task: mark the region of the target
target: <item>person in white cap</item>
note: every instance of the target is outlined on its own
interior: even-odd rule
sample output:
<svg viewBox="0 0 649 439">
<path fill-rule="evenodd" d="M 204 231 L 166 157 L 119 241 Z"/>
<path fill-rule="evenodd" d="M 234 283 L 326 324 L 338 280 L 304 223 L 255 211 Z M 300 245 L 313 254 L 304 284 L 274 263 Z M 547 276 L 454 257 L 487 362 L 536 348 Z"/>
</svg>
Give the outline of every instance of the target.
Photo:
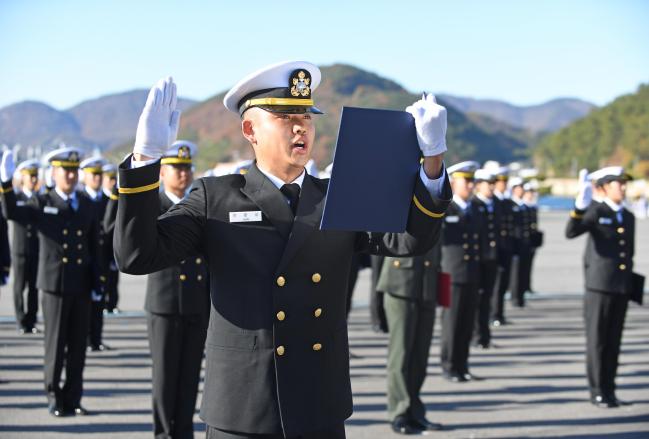
<svg viewBox="0 0 649 439">
<path fill-rule="evenodd" d="M 108 210 L 109 201 L 102 221 L 104 225 L 102 228 L 104 235 L 104 256 L 107 267 L 105 287 L 105 313 L 118 314 L 119 288 L 119 272 L 114 258 L 113 243 L 114 221 L 114 213 L 116 213 L 116 206 L 113 212 Z M 118 196 L 116 191 L 117 175 L 117 166 L 111 163 L 106 163 L 102 168 L 102 191 L 106 199 L 111 200 L 117 200 Z"/>
<path fill-rule="evenodd" d="M 193 420 L 210 309 L 209 296 L 209 275 L 203 254 L 195 253 L 173 265 L 148 275 L 144 307 L 146 311 L 147 331 L 152 362 L 152 399 L 154 436 L 161 438 L 193 438 Z M 159 192 L 159 216 L 182 201 L 193 182 L 193 161 L 197 152 L 196 144 L 188 141 L 179 140 L 163 153 L 161 159 L 160 178 L 165 190 Z"/>
<path fill-rule="evenodd" d="M 485 169 L 477 169 L 474 175 L 475 193 L 471 201 L 482 214 L 486 228 L 482 234 L 480 266 L 480 275 L 474 335 L 474 342 L 477 348 L 487 349 L 491 347 L 491 337 L 490 322 L 492 301 L 498 273 L 498 260 L 501 237 L 500 233 L 502 218 L 501 206 L 496 200 L 494 193 L 495 175 Z"/>
<path fill-rule="evenodd" d="M 448 171 L 453 189 L 453 199 L 447 210 L 442 229 L 442 271 L 451 274 L 451 306 L 442 310 L 442 331 L 440 345 L 440 362 L 445 380 L 453 382 L 465 382 L 479 379 L 469 371 L 468 358 L 473 332 L 481 274 L 480 270 L 483 240 L 483 234 L 486 229 L 484 214 L 471 199 L 474 187 L 474 174 L 480 163 L 473 161 L 465 161 L 449 167 Z"/>
<path fill-rule="evenodd" d="M 32 334 L 37 332 L 36 325 L 38 309 L 38 289 L 36 284 L 38 265 L 38 236 L 35 222 L 30 220 L 25 222 L 13 221 L 13 235 L 11 253 L 12 257 L 14 305 L 19 332 L 23 334 Z M 20 175 L 20 191 L 16 193 L 16 204 L 23 207 L 38 192 L 38 173 L 40 168 L 39 159 L 32 159 L 21 162 L 16 169 L 16 173 Z"/>
<path fill-rule="evenodd" d="M 530 254 L 529 263 L 526 268 L 527 271 L 525 277 L 526 283 L 523 288 L 526 292 L 533 293 L 532 284 L 532 277 L 535 257 L 538 249 L 543 246 L 543 241 L 544 233 L 539 229 L 538 208 L 538 180 L 532 180 L 525 183 L 523 187 L 524 191 L 523 199 L 529 219 L 530 237 Z"/>
<path fill-rule="evenodd" d="M 282 62 L 253 73 L 234 86 L 224 97 L 225 108 L 241 116 L 241 132 L 252 146 L 256 160 L 246 174 L 197 179 L 188 195 L 158 219 L 159 159 L 175 138 L 179 117 L 176 107 L 176 86 L 171 79 L 161 80 L 151 91 L 138 126 L 133 155 L 119 166 L 120 196 L 115 235 L 116 258 L 122 272 L 144 274 L 176 264 L 194 254 L 203 253 L 210 273 L 211 309 L 206 352 L 206 372 L 201 414 L 211 438 L 325 438 L 345 438 L 344 422 L 352 413 L 345 298 L 350 261 L 355 251 L 399 255 L 425 252 L 437 239 L 441 220 L 451 195 L 442 160 L 445 146 L 446 112 L 430 95 L 407 109 L 413 116 L 424 161 L 415 185 L 406 233 L 328 232 L 319 229 L 328 181 L 306 174 L 304 168 L 311 156 L 315 137 L 314 115 L 322 113 L 315 105 L 313 94 L 322 79 L 319 68 L 309 62 Z M 423 431 L 408 419 L 393 428 Z"/>
<path fill-rule="evenodd" d="M 45 387 L 47 394 L 50 414 L 56 417 L 74 415 L 84 415 L 88 413 L 81 405 L 83 390 L 83 372 L 85 364 L 90 308 L 91 290 L 100 291 L 101 253 L 99 246 L 99 226 L 93 204 L 77 191 L 79 160 L 82 151 L 73 147 L 63 147 L 49 153 L 43 159 L 52 166 L 52 174 L 55 185 L 54 189 L 45 194 L 34 195 L 25 205 L 19 206 L 10 182 L 14 167 L 11 153 L 5 152 L 0 163 L 0 179 L 2 183 L 2 203 L 9 219 L 24 223 L 31 220 L 35 222 L 39 238 L 39 260 L 37 280 L 37 287 L 41 290 L 44 324 L 45 368 Z M 62 371 L 65 366 L 65 383 L 62 382 Z"/>
<path fill-rule="evenodd" d="M 505 317 L 505 296 L 510 284 L 512 263 L 515 239 L 514 238 L 514 209 L 518 209 L 517 205 L 511 199 L 507 189 L 510 171 L 509 167 L 496 165 L 492 171 L 495 175 L 494 192 L 493 200 L 496 206 L 496 210 L 501 211 L 501 218 L 499 230 L 500 239 L 498 245 L 498 268 L 491 309 L 491 323 L 495 328 L 507 324 L 507 320 Z"/>
<path fill-rule="evenodd" d="M 513 257 L 511 269 L 510 282 L 511 303 L 517 307 L 525 307 L 525 295 L 528 282 L 527 277 L 531 260 L 531 217 L 530 212 L 523 199 L 525 182 L 520 176 L 510 177 L 508 183 L 508 187 L 511 192 L 511 199 L 513 203 L 512 210 L 512 218 L 514 245 Z"/>
<path fill-rule="evenodd" d="M 601 203 L 592 203 L 592 189 L 587 170 L 579 171 L 580 188 L 565 231 L 566 237 L 572 239 L 587 232 L 588 236 L 584 258 L 585 293 L 584 300 L 584 317 L 585 321 L 587 374 L 591 404 L 603 408 L 614 408 L 627 403 L 617 398 L 615 380 L 626 313 L 630 294 L 633 287 L 633 261 L 635 245 L 635 217 L 623 205 L 626 192 L 626 184 L 630 177 L 623 168 L 615 166 L 600 169 L 589 176 L 602 190 L 604 197 Z"/>
<path fill-rule="evenodd" d="M 91 351 L 95 352 L 107 350 L 111 349 L 108 345 L 103 343 L 103 314 L 105 307 L 105 291 L 107 280 L 109 257 L 108 259 L 104 248 L 106 245 L 106 238 L 102 229 L 100 227 L 100 235 L 98 243 L 102 250 L 101 269 L 100 282 L 101 280 L 101 288 L 99 291 L 93 290 L 91 293 L 91 302 L 90 319 L 88 339 L 88 346 Z M 81 161 L 79 167 L 82 172 L 83 178 L 83 189 L 80 193 L 81 196 L 88 199 L 94 207 L 98 223 L 102 223 L 109 199 L 102 191 L 103 167 L 107 162 L 102 156 L 92 156 Z"/>
</svg>

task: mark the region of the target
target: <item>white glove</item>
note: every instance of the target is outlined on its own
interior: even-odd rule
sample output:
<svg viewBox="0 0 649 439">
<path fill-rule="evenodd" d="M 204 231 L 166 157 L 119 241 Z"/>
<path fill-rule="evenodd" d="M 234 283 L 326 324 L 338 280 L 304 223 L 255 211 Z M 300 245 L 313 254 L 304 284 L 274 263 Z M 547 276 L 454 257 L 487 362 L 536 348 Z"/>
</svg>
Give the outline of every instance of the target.
<svg viewBox="0 0 649 439">
<path fill-rule="evenodd" d="M 447 113 L 446 108 L 437 104 L 434 95 L 430 94 L 424 94 L 420 100 L 407 107 L 405 111 L 413 115 L 415 122 L 416 129 L 419 146 L 424 157 L 434 156 L 439 155 L 447 151 L 446 140 L 445 138 L 447 129 Z"/>
<path fill-rule="evenodd" d="M 5 150 L 2 154 L 2 158 L 0 164 L 0 180 L 2 183 L 12 180 L 15 169 L 13 156 L 13 152 L 9 150 Z"/>
<path fill-rule="evenodd" d="M 592 200 L 592 187 L 591 183 L 588 178 L 588 169 L 581 169 L 579 173 L 579 191 L 575 202 L 575 206 L 577 209 L 584 210 L 589 206 Z"/>
<path fill-rule="evenodd" d="M 151 88 L 145 105 L 139 120 L 136 134 L 136 138 L 133 152 L 157 159 L 165 152 L 176 139 L 179 125 L 180 111 L 176 110 L 177 99 L 176 86 L 171 76 L 158 81 L 156 85 Z"/>
</svg>

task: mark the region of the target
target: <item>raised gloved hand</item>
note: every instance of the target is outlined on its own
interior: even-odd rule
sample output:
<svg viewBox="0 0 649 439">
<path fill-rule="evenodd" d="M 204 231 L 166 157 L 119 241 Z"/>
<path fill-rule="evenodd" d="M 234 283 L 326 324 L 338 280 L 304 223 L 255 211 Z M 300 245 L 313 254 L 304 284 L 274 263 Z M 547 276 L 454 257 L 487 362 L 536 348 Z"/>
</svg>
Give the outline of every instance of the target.
<svg viewBox="0 0 649 439">
<path fill-rule="evenodd" d="M 9 150 L 5 150 L 2 154 L 2 158 L 0 164 L 0 181 L 4 183 L 11 180 L 13 176 L 15 169 L 13 157 L 13 152 Z"/>
<path fill-rule="evenodd" d="M 136 138 L 133 152 L 152 158 L 159 158 L 176 139 L 179 125 L 180 111 L 176 110 L 177 99 L 176 86 L 171 76 L 158 81 L 156 85 L 151 88 L 145 105 L 139 120 L 136 134 Z"/>
<path fill-rule="evenodd" d="M 575 201 L 575 206 L 577 209 L 584 210 L 589 206 L 592 201 L 592 186 L 590 181 L 588 178 L 588 169 L 581 169 L 579 173 L 579 191 Z"/>
<path fill-rule="evenodd" d="M 445 136 L 447 129 L 447 110 L 442 106 L 437 104 L 434 95 L 430 94 L 424 94 L 421 99 L 406 108 L 407 112 L 414 116 L 416 129 L 419 146 L 424 157 L 436 156 L 444 153 L 447 149 Z"/>
</svg>

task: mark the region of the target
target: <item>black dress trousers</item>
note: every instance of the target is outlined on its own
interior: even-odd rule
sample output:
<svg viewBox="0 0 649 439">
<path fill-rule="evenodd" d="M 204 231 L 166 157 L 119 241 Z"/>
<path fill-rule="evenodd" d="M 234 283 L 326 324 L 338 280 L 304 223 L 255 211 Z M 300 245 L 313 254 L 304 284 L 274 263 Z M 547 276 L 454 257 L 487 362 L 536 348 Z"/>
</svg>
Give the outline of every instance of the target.
<svg viewBox="0 0 649 439">
<path fill-rule="evenodd" d="M 30 329 L 34 327 L 37 321 L 38 303 L 38 290 L 36 286 L 36 282 L 38 266 L 38 255 L 32 256 L 18 255 L 14 254 L 12 257 L 13 267 L 13 286 L 14 304 L 17 323 L 22 329 Z"/>
<path fill-rule="evenodd" d="M 601 292 L 588 291 L 584 298 L 584 314 L 586 334 L 586 349 L 587 375 L 591 396 L 600 395 L 610 397 L 615 397 L 615 379 L 626 312 L 628 305 L 628 300 L 625 295 L 600 293 Z"/>
<path fill-rule="evenodd" d="M 88 330 L 90 311 L 90 298 L 86 294 L 60 295 L 44 291 L 42 295 L 42 305 L 45 328 L 44 334 L 45 360 L 44 370 L 45 376 L 45 385 L 49 405 L 70 409 L 79 407 L 83 389 L 83 374 L 86 352 L 86 337 Z M 61 386 L 61 373 L 65 364 L 65 384 Z"/>
<path fill-rule="evenodd" d="M 451 306 L 442 310 L 442 332 L 440 344 L 441 364 L 443 371 L 450 374 L 463 374 L 468 373 L 468 359 L 471 339 L 473 332 L 478 292 L 478 283 L 453 283 L 451 289 Z"/>
<path fill-rule="evenodd" d="M 207 429 L 207 439 L 285 439 L 284 434 L 251 434 L 232 432 L 221 430 L 208 426 Z M 286 439 L 346 439 L 344 424 L 328 429 L 316 432 L 304 434 L 297 436 L 292 436 Z"/>
<path fill-rule="evenodd" d="M 494 290 L 498 273 L 498 265 L 497 261 L 486 261 L 481 264 L 480 277 L 480 281 L 477 299 L 477 304 L 475 328 L 475 343 L 485 347 L 489 346 L 491 342 L 490 317 Z"/>
<path fill-rule="evenodd" d="M 152 394 L 155 438 L 193 439 L 193 417 L 195 409 L 202 360 L 207 330 L 207 317 L 201 314 L 191 315 L 171 315 L 149 313 L 147 315 L 147 322 L 152 363 Z"/>
<path fill-rule="evenodd" d="M 505 322 L 505 296 L 510 284 L 510 276 L 512 264 L 512 259 L 513 255 L 511 251 L 503 249 L 499 251 L 498 261 L 497 274 L 492 301 L 491 319 L 500 321 L 501 323 Z"/>
</svg>

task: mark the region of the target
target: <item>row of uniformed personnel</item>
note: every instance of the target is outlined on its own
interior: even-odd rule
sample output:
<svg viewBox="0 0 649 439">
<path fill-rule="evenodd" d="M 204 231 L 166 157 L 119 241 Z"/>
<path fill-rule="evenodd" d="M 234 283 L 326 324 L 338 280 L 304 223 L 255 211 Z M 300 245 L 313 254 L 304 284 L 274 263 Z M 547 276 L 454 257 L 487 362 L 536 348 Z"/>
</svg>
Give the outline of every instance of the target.
<svg viewBox="0 0 649 439">
<path fill-rule="evenodd" d="M 447 168 L 454 194 L 444 218 L 440 242 L 424 255 L 415 257 L 374 259 L 375 291 L 380 292 L 382 299 L 374 299 L 373 303 L 383 303 L 384 322 L 380 318 L 381 308 L 373 306 L 374 326 L 389 332 L 388 363 L 388 414 L 395 432 L 410 434 L 442 428 L 439 424 L 428 422 L 419 393 L 425 378 L 435 318 L 435 309 L 441 281 L 440 272 L 450 275 L 450 307 L 442 312 L 441 363 L 444 377 L 450 381 L 463 382 L 477 378 L 469 372 L 468 357 L 471 341 L 484 348 L 491 346 L 490 320 L 492 313 L 492 297 L 499 324 L 503 321 L 503 297 L 509 283 L 510 260 L 530 247 L 536 230 L 532 201 L 535 188 L 516 176 L 509 177 L 509 168 L 479 169 L 477 162 L 462 162 Z M 506 190 L 512 194 L 511 198 L 505 195 Z"/>
<path fill-rule="evenodd" d="M 55 416 L 82 415 L 88 413 L 81 405 L 86 336 L 93 351 L 108 348 L 102 342 L 103 311 L 106 293 L 116 296 L 118 275 L 112 248 L 115 218 L 117 211 L 116 168 L 97 156 L 80 161 L 81 151 L 71 146 L 51 151 L 45 158 L 52 170 L 53 186 L 41 193 L 37 192 L 38 159 L 21 162 L 15 172 L 21 176 L 21 190 L 14 192 L 12 185 L 12 153 L 4 152 L 2 164 L 2 202 L 5 215 L 15 223 L 14 250 L 14 278 L 17 321 L 23 333 L 35 333 L 38 291 L 42 291 L 43 315 L 45 327 L 45 381 L 50 413 Z M 197 255 L 169 268 L 151 274 L 148 279 L 145 305 L 153 364 L 153 393 L 154 425 L 156 436 L 185 437 L 193 433 L 193 416 L 209 312 L 208 277 L 201 255 Z M 179 201 L 192 183 L 192 159 L 196 147 L 189 142 L 175 142 L 162 161 L 161 176 L 165 189 L 160 195 L 160 214 Z M 78 168 L 84 171 L 84 189 L 77 190 Z M 28 284 L 26 311 L 22 290 Z M 61 385 L 61 373 L 65 365 L 65 384 Z"/>
<path fill-rule="evenodd" d="M 37 333 L 36 318 L 38 310 L 38 290 L 37 286 L 39 251 L 39 228 L 34 216 L 18 214 L 21 219 L 13 221 L 13 234 L 11 243 L 7 248 L 11 248 L 13 275 L 13 293 L 15 313 L 19 332 L 25 334 Z M 101 227 L 98 245 L 102 250 L 101 291 L 94 291 L 91 298 L 92 306 L 89 339 L 89 347 L 93 350 L 102 350 L 106 348 L 101 339 L 104 304 L 109 311 L 115 311 L 117 302 L 117 280 L 118 272 L 112 256 L 112 234 L 106 234 Z M 77 166 L 67 166 L 68 169 L 83 169 L 83 189 L 74 191 L 81 197 L 89 199 L 95 211 L 98 222 L 102 222 L 106 206 L 116 181 L 116 167 L 100 157 L 94 156 L 77 163 Z M 40 166 L 39 159 L 31 159 L 22 162 L 18 165 L 13 177 L 18 181 L 15 192 L 15 204 L 17 209 L 24 212 L 37 197 L 49 193 L 52 189 L 56 193 L 53 182 L 46 179 L 41 189 L 38 177 Z M 75 258 L 74 251 L 82 249 L 83 243 L 76 243 L 76 248 L 72 247 L 72 243 L 62 243 L 63 250 L 68 250 L 60 262 L 67 263 Z M 61 162 L 51 159 L 65 150 L 60 149 L 46 156 L 46 161 Z M 71 149 L 77 157 L 81 151 Z"/>
</svg>

